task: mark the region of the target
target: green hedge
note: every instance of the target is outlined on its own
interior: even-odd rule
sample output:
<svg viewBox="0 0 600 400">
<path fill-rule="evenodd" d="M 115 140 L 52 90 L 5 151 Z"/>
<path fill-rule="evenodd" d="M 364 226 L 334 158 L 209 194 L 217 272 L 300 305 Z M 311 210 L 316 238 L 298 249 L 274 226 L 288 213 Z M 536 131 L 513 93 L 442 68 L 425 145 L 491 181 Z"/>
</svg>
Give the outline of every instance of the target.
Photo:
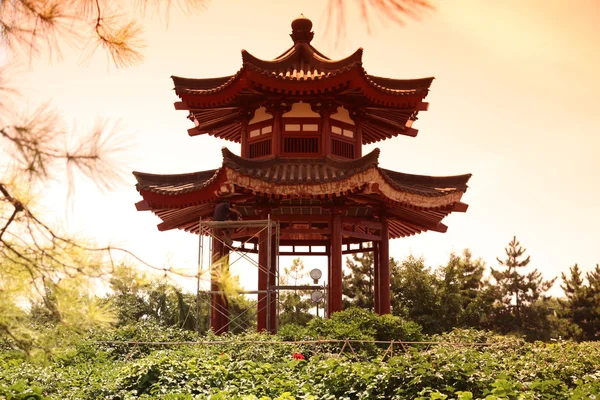
<svg viewBox="0 0 600 400">
<path fill-rule="evenodd" d="M 294 353 L 304 350 L 293 344 L 267 344 L 279 339 L 268 335 L 221 336 L 223 343 L 216 346 L 187 346 L 153 349 L 135 356 L 87 341 L 75 350 L 52 357 L 44 363 L 34 363 L 0 352 L 0 398 L 15 399 L 151 399 L 459 399 L 587 399 L 600 397 L 600 347 L 595 343 L 526 343 L 519 339 L 472 331 L 455 331 L 435 338 L 444 344 L 429 346 L 413 346 L 406 350 L 397 348 L 393 357 L 381 360 L 382 350 L 375 355 L 364 353 L 356 357 L 346 352 L 341 356 L 314 350 L 303 360 L 294 360 Z M 360 323 L 371 324 L 368 318 Z"/>
</svg>

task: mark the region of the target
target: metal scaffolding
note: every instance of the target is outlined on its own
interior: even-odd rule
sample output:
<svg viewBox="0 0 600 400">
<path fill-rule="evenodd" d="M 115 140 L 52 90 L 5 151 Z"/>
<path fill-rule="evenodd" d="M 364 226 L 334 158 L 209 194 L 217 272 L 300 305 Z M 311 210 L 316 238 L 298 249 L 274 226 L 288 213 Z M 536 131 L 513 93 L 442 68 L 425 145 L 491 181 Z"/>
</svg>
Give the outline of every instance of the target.
<svg viewBox="0 0 600 400">
<path fill-rule="evenodd" d="M 214 308 L 211 301 L 212 295 L 224 295 L 223 291 L 215 291 L 211 290 L 201 291 L 201 285 L 202 275 L 208 272 L 211 280 L 214 272 L 212 256 L 213 244 L 215 240 L 220 242 L 229 252 L 228 267 L 241 260 L 245 260 L 269 276 L 271 267 L 275 268 L 275 285 L 267 284 L 267 290 L 249 290 L 239 291 L 240 294 L 266 294 L 266 306 L 267 326 L 271 326 L 271 309 L 273 296 L 278 300 L 279 268 L 279 250 L 280 226 L 278 222 L 272 220 L 269 215 L 267 219 L 244 221 L 207 221 L 199 220 L 199 240 L 197 284 L 196 321 L 196 330 L 200 331 L 201 311 L 201 293 L 208 293 L 209 311 Z M 223 229 L 234 230 L 246 228 L 259 228 L 244 241 L 226 243 L 215 231 Z M 266 246 L 267 259 L 265 265 L 261 265 L 258 260 L 251 259 L 248 254 L 255 251 L 262 245 Z M 233 319 L 228 321 L 229 324 L 234 324 L 241 327 L 237 321 L 248 309 Z M 205 268 L 204 262 L 206 249 L 209 253 L 209 268 Z M 262 243 L 260 239 L 261 233 L 266 232 L 266 243 Z M 279 301 L 274 301 L 277 308 L 276 315 L 279 315 Z M 257 314 L 265 308 L 258 309 L 260 305 L 257 300 Z M 231 255 L 237 255 L 237 258 L 232 260 Z M 278 321 L 276 317 L 275 326 L 277 330 Z M 205 241 L 205 234 L 209 240 Z M 223 314 L 222 310 L 216 311 Z M 210 318 L 208 327 L 210 330 Z M 275 259 L 271 260 L 274 255 Z"/>
</svg>

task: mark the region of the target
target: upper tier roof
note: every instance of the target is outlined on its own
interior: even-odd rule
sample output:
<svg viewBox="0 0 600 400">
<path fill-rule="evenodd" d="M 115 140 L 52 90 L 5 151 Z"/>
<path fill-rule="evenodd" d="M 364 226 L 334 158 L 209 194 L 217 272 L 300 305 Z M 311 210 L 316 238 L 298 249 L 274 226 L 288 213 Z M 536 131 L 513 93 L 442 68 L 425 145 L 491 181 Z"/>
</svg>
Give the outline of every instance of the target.
<svg viewBox="0 0 600 400">
<path fill-rule="evenodd" d="M 368 74 L 362 66 L 362 47 L 346 58 L 334 61 L 311 45 L 313 34 L 311 21 L 302 17 L 292 21 L 292 33 L 293 45 L 282 54 L 272 60 L 263 60 L 242 49 L 242 68 L 235 74 L 217 78 L 194 79 L 172 76 L 176 92 L 183 102 L 176 103 L 176 108 L 190 110 L 190 118 L 196 120 L 198 127 L 190 132 L 191 135 L 207 133 L 236 142 L 240 142 L 241 121 L 246 117 L 248 110 L 267 104 L 274 99 L 289 101 L 326 101 L 349 108 L 361 113 L 367 135 L 363 135 L 363 145 L 399 135 L 416 136 L 416 130 L 411 128 L 412 121 L 416 120 L 417 112 L 426 110 L 428 105 L 422 101 L 427 95 L 433 78 L 411 79 L 391 79 Z"/>
</svg>

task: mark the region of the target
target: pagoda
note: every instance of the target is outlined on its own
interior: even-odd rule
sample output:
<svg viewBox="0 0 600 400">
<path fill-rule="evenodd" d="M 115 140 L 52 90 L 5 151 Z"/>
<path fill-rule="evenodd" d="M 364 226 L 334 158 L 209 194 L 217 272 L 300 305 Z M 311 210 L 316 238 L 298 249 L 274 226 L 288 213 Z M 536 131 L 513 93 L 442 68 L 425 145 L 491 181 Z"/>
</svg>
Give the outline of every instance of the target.
<svg viewBox="0 0 600 400">
<path fill-rule="evenodd" d="M 188 130 L 190 137 L 205 134 L 241 144 L 241 155 L 222 148 L 223 164 L 216 169 L 185 174 L 163 175 L 134 172 L 137 182 L 136 187 L 143 199 L 135 205 L 139 211 L 151 211 L 161 219 L 158 230 L 179 229 L 197 234 L 205 234 L 200 221 L 210 221 L 217 204 L 226 200 L 241 212 L 243 221 L 271 219 L 279 224 L 277 243 L 281 247 L 267 246 L 267 230 L 239 225 L 231 236 L 237 241 L 252 244 L 248 251 L 258 254 L 258 279 L 257 330 L 275 331 L 275 307 L 264 307 L 277 302 L 276 293 L 272 296 L 267 289 L 276 286 L 273 264 L 276 254 L 297 256 L 318 255 L 327 256 L 327 314 L 342 310 L 342 258 L 344 254 L 373 251 L 375 311 L 380 314 L 390 313 L 390 287 L 389 240 L 428 231 L 445 232 L 448 228 L 441 222 L 450 212 L 465 212 L 468 206 L 461 201 L 471 175 L 437 177 L 408 174 L 379 167 L 379 148 L 363 155 L 363 146 L 402 135 L 415 137 L 418 131 L 413 126 L 419 112 L 427 110 L 426 97 L 433 79 L 392 79 L 367 74 L 362 64 L 362 48 L 342 60 L 332 60 L 312 46 L 312 21 L 302 16 L 292 22 L 292 47 L 273 60 L 262 60 L 242 49 L 242 68 L 233 75 L 207 79 L 172 77 L 179 101 L 175 103 L 176 110 L 187 110 L 194 127 Z M 226 332 L 228 324 L 227 299 L 212 293 L 211 327 L 217 333 Z M 230 251 L 226 244 L 213 240 L 213 259 L 224 257 Z M 211 291 L 218 292 L 219 282 L 213 277 Z"/>
</svg>

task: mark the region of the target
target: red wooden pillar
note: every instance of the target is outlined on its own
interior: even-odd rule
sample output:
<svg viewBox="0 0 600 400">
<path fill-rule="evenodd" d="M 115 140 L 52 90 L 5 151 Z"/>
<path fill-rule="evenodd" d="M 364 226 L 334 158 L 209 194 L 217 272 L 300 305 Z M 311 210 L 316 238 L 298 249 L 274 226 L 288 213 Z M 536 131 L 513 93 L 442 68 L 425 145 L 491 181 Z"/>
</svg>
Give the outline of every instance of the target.
<svg viewBox="0 0 600 400">
<path fill-rule="evenodd" d="M 379 299 L 379 314 L 388 314 L 391 312 L 390 291 L 389 243 L 389 226 L 387 220 L 384 218 L 382 222 L 380 247 L 379 256 L 380 260 L 379 283 L 380 294 Z"/>
<path fill-rule="evenodd" d="M 282 115 L 287 111 L 289 111 L 289 106 L 283 105 L 279 102 L 275 102 L 266 107 L 266 111 L 273 116 L 273 127 L 271 135 L 271 155 L 280 155 L 282 151 L 282 143 L 281 143 L 284 127 L 282 123 Z"/>
<path fill-rule="evenodd" d="M 212 259 L 211 290 L 213 292 L 211 295 L 211 329 L 217 334 L 221 334 L 226 333 L 228 329 L 229 317 L 228 302 L 226 296 L 222 293 L 222 287 L 221 280 L 225 273 L 229 267 L 229 252 L 225 245 L 217 239 L 213 239 Z"/>
<path fill-rule="evenodd" d="M 331 294 L 329 306 L 329 315 L 342 310 L 342 286 L 343 282 L 342 265 L 342 230 L 341 217 L 338 211 L 334 211 L 332 218 L 331 249 L 331 273 L 330 277 L 329 290 Z"/>
<path fill-rule="evenodd" d="M 249 157 L 248 136 L 248 124 L 250 120 L 251 116 L 246 116 L 248 117 L 243 120 L 242 124 L 240 133 L 241 133 L 240 141 L 241 147 L 240 145 L 241 151 L 241 157 L 247 158 Z"/>
<path fill-rule="evenodd" d="M 337 111 L 337 107 L 334 104 L 325 102 L 317 105 L 312 106 L 313 111 L 318 112 L 321 118 L 321 142 L 320 153 L 323 157 L 331 153 L 331 131 L 330 116 Z"/>
<path fill-rule="evenodd" d="M 270 333 L 276 333 L 277 329 L 277 310 L 278 292 L 273 288 L 277 285 L 276 276 L 276 269 L 277 263 L 276 259 L 277 255 L 276 240 L 276 234 L 274 233 L 271 237 L 271 252 L 270 263 L 268 271 L 268 285 L 272 288 L 269 292 L 269 315 L 268 319 L 269 323 L 267 328 Z"/>
<path fill-rule="evenodd" d="M 268 234 L 266 229 L 259 234 L 258 261 L 258 291 L 259 289 L 257 307 L 257 331 L 259 332 L 267 330 L 267 294 L 266 292 L 268 284 L 268 249 L 267 242 Z"/>
<path fill-rule="evenodd" d="M 380 314 L 380 279 L 379 272 L 380 274 L 379 249 L 379 245 L 377 242 L 373 242 L 373 264 L 374 286 L 374 312 Z"/>
<path fill-rule="evenodd" d="M 362 128 L 363 122 L 362 113 L 356 112 L 353 119 L 355 123 L 355 147 L 354 158 L 358 158 L 362 157 Z"/>
</svg>

